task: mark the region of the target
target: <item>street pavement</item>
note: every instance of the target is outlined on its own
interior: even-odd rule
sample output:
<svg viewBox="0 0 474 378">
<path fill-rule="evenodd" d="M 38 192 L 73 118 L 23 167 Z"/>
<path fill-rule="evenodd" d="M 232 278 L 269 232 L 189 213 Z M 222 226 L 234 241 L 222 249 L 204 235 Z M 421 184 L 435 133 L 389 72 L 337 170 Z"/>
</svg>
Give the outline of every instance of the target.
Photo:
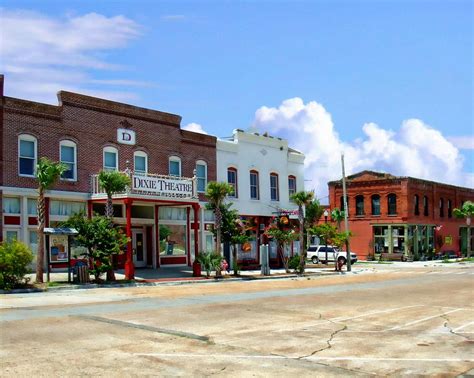
<svg viewBox="0 0 474 378">
<path fill-rule="evenodd" d="M 192 281 L 187 284 L 77 290 L 58 290 L 40 293 L 2 295 L 0 303 L 1 347 L 2 376 L 211 376 L 278 376 L 296 374 L 300 376 L 337 376 L 402 375 L 455 376 L 474 373 L 474 264 L 408 263 L 406 264 L 355 264 L 353 272 L 341 274 L 317 274 L 283 279 L 225 280 Z"/>
</svg>

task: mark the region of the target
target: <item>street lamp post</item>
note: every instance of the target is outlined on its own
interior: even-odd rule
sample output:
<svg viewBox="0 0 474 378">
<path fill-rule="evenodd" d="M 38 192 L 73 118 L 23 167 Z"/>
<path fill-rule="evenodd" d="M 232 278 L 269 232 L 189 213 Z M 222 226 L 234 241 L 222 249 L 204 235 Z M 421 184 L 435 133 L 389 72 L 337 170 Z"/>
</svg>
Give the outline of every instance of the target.
<svg viewBox="0 0 474 378">
<path fill-rule="evenodd" d="M 325 263 L 327 266 L 328 262 L 328 253 L 327 236 L 327 231 L 326 229 L 325 242 Z M 327 224 L 327 221 L 329 213 L 327 209 L 326 208 L 324 212 L 325 224 Z"/>
<path fill-rule="evenodd" d="M 466 218 L 467 231 L 466 229 L 467 237 L 467 255 L 468 259 L 470 257 L 471 247 L 471 226 L 470 228 L 471 222 L 471 218 L 472 217 L 468 216 Z"/>
</svg>

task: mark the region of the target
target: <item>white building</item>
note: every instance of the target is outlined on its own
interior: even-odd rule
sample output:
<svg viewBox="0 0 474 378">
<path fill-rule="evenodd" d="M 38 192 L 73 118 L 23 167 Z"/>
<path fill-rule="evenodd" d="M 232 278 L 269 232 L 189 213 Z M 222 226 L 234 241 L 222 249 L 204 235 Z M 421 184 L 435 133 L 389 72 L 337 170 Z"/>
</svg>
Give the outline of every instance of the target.
<svg viewBox="0 0 474 378">
<path fill-rule="evenodd" d="M 289 198 L 294 193 L 304 190 L 304 154 L 290 148 L 286 140 L 265 134 L 251 133 L 237 129 L 233 131 L 233 136 L 229 140 L 218 139 L 216 147 L 217 151 L 217 181 L 226 182 L 234 187 L 234 195 L 229 198 L 233 203 L 233 208 L 237 209 L 240 215 L 248 219 L 250 218 L 255 225 L 255 240 L 252 244 L 252 251 L 238 258 L 258 263 L 258 245 L 262 231 L 275 215 L 281 214 L 282 210 L 287 211 L 296 210 L 297 206 Z"/>
</svg>

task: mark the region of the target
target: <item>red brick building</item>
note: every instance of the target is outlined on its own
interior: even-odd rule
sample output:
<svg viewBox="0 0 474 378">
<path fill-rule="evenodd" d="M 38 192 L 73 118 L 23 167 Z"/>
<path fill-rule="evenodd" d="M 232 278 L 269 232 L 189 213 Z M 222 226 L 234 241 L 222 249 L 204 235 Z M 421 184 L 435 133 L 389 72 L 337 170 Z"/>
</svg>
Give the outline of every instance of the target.
<svg viewBox="0 0 474 378">
<path fill-rule="evenodd" d="M 465 221 L 454 217 L 451 210 L 459 207 L 467 200 L 474 201 L 474 190 L 410 177 L 398 177 L 385 173 L 365 171 L 350 176 L 346 178 L 349 228 L 353 235 L 351 239 L 351 250 L 357 253 L 360 259 L 364 259 L 368 256 L 384 252 L 416 257 L 433 252 L 448 251 L 465 252 L 467 230 Z M 342 181 L 328 182 L 329 190 L 330 209 L 344 209 Z M 344 221 L 340 226 L 344 229 Z"/>
<path fill-rule="evenodd" d="M 191 264 L 195 250 L 199 250 L 199 241 L 207 231 L 200 219 L 212 220 L 200 205 L 207 182 L 216 179 L 216 137 L 185 131 L 180 128 L 181 116 L 63 91 L 58 92 L 58 106 L 34 102 L 3 96 L 3 76 L 0 76 L 1 97 L 0 192 L 2 215 L 0 226 L 0 239 L 18 238 L 35 248 L 37 182 L 34 176 L 37 160 L 43 157 L 66 163 L 69 169 L 47 195 L 48 223 L 53 226 L 77 211 L 104 213 L 105 196 L 98 186 L 96 176 L 102 169 L 127 171 L 132 179 L 132 186 L 128 192 L 114 196 L 114 221 L 125 227 L 132 240 L 129 249 L 133 250 L 135 266 L 158 267 L 162 265 Z M 159 233 L 160 224 L 172 231 L 167 240 L 160 240 Z"/>
</svg>

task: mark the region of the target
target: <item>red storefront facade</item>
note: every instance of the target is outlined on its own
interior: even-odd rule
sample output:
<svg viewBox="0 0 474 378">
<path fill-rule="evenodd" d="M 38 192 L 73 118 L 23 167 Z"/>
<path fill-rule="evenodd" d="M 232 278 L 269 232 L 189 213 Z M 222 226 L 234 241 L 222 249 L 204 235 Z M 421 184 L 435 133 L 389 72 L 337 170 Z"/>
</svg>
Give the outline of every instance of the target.
<svg viewBox="0 0 474 378">
<path fill-rule="evenodd" d="M 365 171 L 347 177 L 347 195 L 349 228 L 353 235 L 351 239 L 351 250 L 357 253 L 360 260 L 383 252 L 390 253 L 397 253 L 409 256 L 452 251 L 458 254 L 465 250 L 466 228 L 465 220 L 455 218 L 452 213 L 453 208 L 458 208 L 467 200 L 474 201 L 474 190 L 466 188 L 409 177 L 399 177 L 384 173 Z M 330 210 L 336 208 L 343 209 L 343 196 L 342 181 L 328 182 L 329 190 Z M 340 226 L 344 229 L 344 221 Z"/>
<path fill-rule="evenodd" d="M 125 228 L 131 240 L 128 250 L 130 259 L 132 251 L 136 266 L 157 267 L 168 265 L 191 265 L 195 251 L 200 251 L 200 235 L 203 235 L 202 207 L 206 182 L 216 179 L 216 137 L 190 132 L 180 128 L 181 116 L 64 91 L 58 93 L 58 106 L 38 103 L 4 96 L 2 88 L 1 128 L 0 193 L 2 209 L 0 239 L 18 238 L 35 248 L 37 182 L 34 176 L 36 163 L 42 157 L 68 164 L 69 170 L 47 194 L 47 226 L 53 226 L 77 211 L 103 214 L 106 195 L 97 188 L 96 176 L 103 168 L 127 172 L 133 180 L 129 191 L 114 196 L 114 221 Z M 160 227 L 166 227 L 171 234 L 163 241 L 159 235 Z M 3 76 L 0 83 L 3 89 Z"/>
</svg>

